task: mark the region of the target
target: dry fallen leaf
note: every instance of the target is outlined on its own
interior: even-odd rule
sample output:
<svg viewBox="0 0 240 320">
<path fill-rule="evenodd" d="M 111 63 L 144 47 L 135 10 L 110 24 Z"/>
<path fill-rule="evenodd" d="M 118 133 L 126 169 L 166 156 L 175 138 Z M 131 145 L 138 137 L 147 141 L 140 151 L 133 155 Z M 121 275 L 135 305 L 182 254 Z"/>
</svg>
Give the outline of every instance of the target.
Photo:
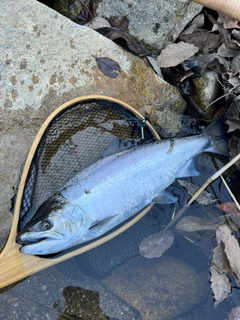
<svg viewBox="0 0 240 320">
<path fill-rule="evenodd" d="M 85 26 L 95 30 L 100 28 L 107 27 L 111 27 L 111 26 L 107 20 L 101 17 L 96 17 L 94 18 L 89 22 L 84 25 Z"/>
<path fill-rule="evenodd" d="M 199 75 L 203 74 L 206 70 L 210 68 L 210 69 L 222 74 L 222 68 L 224 67 L 225 69 L 229 68 L 229 63 L 226 59 L 221 57 L 217 54 L 213 53 L 214 54 L 203 55 L 199 55 L 195 57 L 191 57 L 191 58 L 182 63 L 182 65 L 184 68 L 184 70 L 188 70 L 193 68 L 198 70 L 198 75 Z"/>
<path fill-rule="evenodd" d="M 238 306 L 236 307 L 231 309 L 230 313 L 228 315 L 228 320 L 239 320 L 240 318 L 240 306 Z"/>
<path fill-rule="evenodd" d="M 229 143 L 228 147 L 231 153 L 232 157 L 234 157 L 240 153 L 240 139 L 237 135 L 233 134 L 229 140 Z M 240 123 L 233 120 L 231 121 L 227 121 L 228 125 L 229 123 L 229 129 L 230 127 L 232 132 L 233 131 L 236 129 L 240 129 Z M 235 165 L 238 168 L 240 168 L 240 160 L 236 162 Z M 230 132 L 230 129 L 229 130 Z"/>
<path fill-rule="evenodd" d="M 149 259 L 161 257 L 164 252 L 171 247 L 172 244 L 174 240 L 174 234 L 170 231 L 161 231 L 143 239 L 140 245 L 139 252 L 140 254 L 146 258 L 150 258 Z"/>
<path fill-rule="evenodd" d="M 120 65 L 117 62 L 110 58 L 106 57 L 95 57 L 96 61 L 99 68 L 105 75 L 111 78 L 116 78 L 118 75 L 118 73 L 114 71 L 121 71 Z"/>
<path fill-rule="evenodd" d="M 146 56 L 147 56 L 151 53 L 147 50 L 141 45 L 137 43 L 121 29 L 113 28 L 104 28 L 96 30 L 99 32 L 99 33 L 111 40 L 115 42 L 122 47 L 141 57 Z"/>
<path fill-rule="evenodd" d="M 222 36 L 219 34 L 215 34 L 210 32 L 204 31 L 206 32 L 200 31 L 195 31 L 191 34 L 180 35 L 179 39 L 185 42 L 190 43 L 194 45 L 205 52 L 209 52 L 210 50 L 215 48 L 220 44 L 221 38 Z"/>
<path fill-rule="evenodd" d="M 129 19 L 128 19 L 127 15 L 121 15 L 123 16 L 115 17 L 110 18 L 110 22 L 112 27 L 120 29 L 124 31 L 128 28 L 129 23 Z"/>
<path fill-rule="evenodd" d="M 219 12 L 218 22 L 223 23 L 223 25 L 225 29 L 240 28 L 240 22 L 231 18 L 220 13 Z"/>
<path fill-rule="evenodd" d="M 218 273 L 218 271 L 214 268 L 211 269 L 211 278 L 210 276 L 211 287 L 214 295 L 215 303 L 215 307 L 221 302 L 227 298 L 229 293 L 231 293 L 231 284 L 229 280 L 229 279 L 225 273 Z"/>
<path fill-rule="evenodd" d="M 231 67 L 235 76 L 237 73 L 238 75 L 237 80 L 238 78 L 238 83 L 240 86 L 240 80 L 239 76 L 240 72 L 240 51 L 239 49 L 239 54 L 234 57 L 231 64 Z"/>
<path fill-rule="evenodd" d="M 157 59 L 157 62 L 160 67 L 165 68 L 175 66 L 179 64 L 188 59 L 194 55 L 199 51 L 199 48 L 191 44 L 182 42 L 180 42 L 176 44 L 171 44 L 167 45 L 165 49 L 163 49 Z"/>
<path fill-rule="evenodd" d="M 216 238 L 219 245 L 222 242 L 224 245 L 224 250 L 225 252 L 231 268 L 232 273 L 235 277 L 239 285 L 240 283 L 240 249 L 239 244 L 236 238 L 231 234 L 231 230 L 228 226 L 224 224 L 220 224 L 217 228 L 216 234 Z"/>
<path fill-rule="evenodd" d="M 196 200 L 199 203 L 204 205 L 208 205 L 212 204 L 217 201 L 217 199 L 213 199 L 213 197 L 209 192 L 205 191 L 204 190 Z M 200 187 L 196 185 L 191 183 L 184 180 L 177 180 L 179 183 L 181 185 L 187 190 L 190 195 L 193 195 Z"/>
<path fill-rule="evenodd" d="M 200 13 L 202 14 L 197 15 L 192 21 L 186 29 L 182 32 L 180 36 L 184 35 L 191 34 L 198 29 L 202 27 L 203 27 L 205 18 L 204 19 L 204 14 Z"/>
<path fill-rule="evenodd" d="M 229 48 L 225 43 L 222 43 L 219 47 L 217 51 L 217 54 L 222 57 L 228 57 L 226 58 L 234 57 L 239 54 L 239 51 L 234 49 Z"/>
<path fill-rule="evenodd" d="M 229 273 L 229 264 L 222 244 L 220 243 L 214 250 L 213 256 L 211 261 L 210 268 L 211 277 L 210 278 L 211 286 L 213 293 L 215 301 L 215 308 L 218 304 L 218 303 L 222 301 L 227 298 L 229 293 L 231 293 L 231 283 L 226 273 Z"/>
<path fill-rule="evenodd" d="M 232 214 L 222 215 L 211 219 L 205 218 L 206 219 L 196 217 L 194 216 L 186 216 L 184 217 L 176 224 L 175 229 L 179 230 L 180 231 L 191 232 L 207 230 L 214 230 L 216 229 L 218 224 L 226 222 L 230 226 L 232 230 L 238 230 L 240 226 L 240 214 L 236 213 L 230 213 Z"/>
<path fill-rule="evenodd" d="M 227 213 L 238 213 L 240 212 L 237 207 L 235 203 L 233 202 L 226 202 L 228 203 L 217 204 L 216 206 L 221 210 Z"/>
</svg>

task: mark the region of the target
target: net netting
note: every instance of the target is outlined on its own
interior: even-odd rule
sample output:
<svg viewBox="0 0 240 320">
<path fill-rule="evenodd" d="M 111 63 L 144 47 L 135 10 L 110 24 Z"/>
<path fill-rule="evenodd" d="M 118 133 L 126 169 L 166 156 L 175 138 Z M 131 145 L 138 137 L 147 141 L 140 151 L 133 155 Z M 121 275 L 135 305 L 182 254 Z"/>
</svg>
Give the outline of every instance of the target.
<svg viewBox="0 0 240 320">
<path fill-rule="evenodd" d="M 29 170 L 22 198 L 18 229 L 20 231 L 32 217 L 38 208 L 43 202 L 77 173 L 102 157 L 139 143 L 146 143 L 155 139 L 153 133 L 143 120 L 138 118 L 135 114 L 119 104 L 105 100 L 98 100 L 90 99 L 70 105 L 58 114 L 49 124 L 36 150 Z M 85 264 L 86 270 L 91 271 L 100 276 L 103 276 L 128 258 L 138 253 L 140 243 L 143 238 L 151 234 L 160 230 L 161 222 L 166 213 L 159 215 L 154 208 L 143 218 L 132 227 L 114 239 L 79 256 L 81 261 L 81 265 Z"/>
</svg>

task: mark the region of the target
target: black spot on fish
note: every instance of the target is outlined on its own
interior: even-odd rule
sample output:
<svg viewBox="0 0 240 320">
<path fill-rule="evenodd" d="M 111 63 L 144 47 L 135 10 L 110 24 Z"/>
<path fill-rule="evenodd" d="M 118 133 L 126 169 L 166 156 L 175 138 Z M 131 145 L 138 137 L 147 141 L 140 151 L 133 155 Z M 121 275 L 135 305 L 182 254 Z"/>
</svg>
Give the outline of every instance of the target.
<svg viewBox="0 0 240 320">
<path fill-rule="evenodd" d="M 85 194 L 89 194 L 91 191 L 86 189 L 84 190 Z"/>
</svg>

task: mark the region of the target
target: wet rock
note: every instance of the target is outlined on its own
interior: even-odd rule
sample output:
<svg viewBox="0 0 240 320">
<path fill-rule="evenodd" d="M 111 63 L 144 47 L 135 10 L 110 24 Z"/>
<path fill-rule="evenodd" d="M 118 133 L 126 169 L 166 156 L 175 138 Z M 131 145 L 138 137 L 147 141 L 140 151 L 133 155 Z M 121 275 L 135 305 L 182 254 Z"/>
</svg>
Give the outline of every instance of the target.
<svg viewBox="0 0 240 320">
<path fill-rule="evenodd" d="M 195 90 L 196 94 L 194 95 L 188 96 L 188 98 L 190 102 L 197 111 L 199 115 L 200 118 L 207 120 L 209 120 L 213 118 L 215 107 L 216 109 L 216 103 L 212 103 L 219 97 L 220 87 L 220 85 L 218 81 L 218 75 L 213 71 L 208 71 L 200 77 L 196 77 L 192 80 L 195 86 Z"/>
<path fill-rule="evenodd" d="M 131 36 L 136 39 L 137 42 L 145 44 L 148 49 L 157 53 L 169 43 L 175 41 L 186 25 L 202 10 L 202 6 L 191 1 L 185 0 L 178 1 L 170 0 L 165 0 L 161 1 L 155 0 L 151 0 L 147 2 L 143 0 L 138 1 L 128 0 L 123 1 L 119 0 L 114 1 L 114 5 L 111 0 L 100 0 L 97 5 L 96 16 L 100 16 L 108 19 L 115 16 L 127 15 L 130 21 L 128 31 Z M 76 17 L 81 10 L 83 1 L 75 0 L 71 7 L 68 6 L 68 0 L 55 0 L 54 8 L 70 18 Z"/>
<path fill-rule="evenodd" d="M 117 269 L 109 276 L 102 281 L 110 290 L 122 299 L 130 304 L 139 310 L 143 319 L 154 320 L 162 320 L 171 319 L 190 310 L 196 305 L 206 298 L 208 290 L 208 273 L 197 274 L 192 268 L 180 260 L 166 256 L 162 258 L 150 260 L 140 257 L 128 261 Z"/>
<path fill-rule="evenodd" d="M 161 126 L 166 129 L 169 134 L 174 135 L 178 132 L 180 121 L 175 121 L 177 115 L 185 110 L 185 103 L 176 88 L 171 86 L 156 75 L 153 70 L 140 59 L 124 51 L 114 43 L 89 28 L 77 25 L 55 11 L 36 1 L 27 0 L 19 1 L 2 0 L 0 8 L 1 20 L 0 36 L 2 40 L 0 51 L 1 56 L 0 73 L 0 96 L 2 103 L 0 110 L 0 147 L 1 151 L 0 162 L 0 177 L 1 181 L 0 190 L 0 219 L 8 224 L 0 227 L 0 241 L 10 224 L 10 215 L 11 199 L 14 194 L 13 185 L 16 189 L 20 167 L 26 157 L 31 144 L 40 127 L 49 114 L 59 106 L 69 100 L 83 95 L 96 94 L 106 95 L 121 99 L 150 116 L 157 126 Z M 95 57 L 108 57 L 118 62 L 121 68 L 119 75 L 113 79 L 104 75 L 97 66 Z M 164 113 L 158 113 L 160 108 L 168 108 L 168 119 L 166 123 Z"/>
</svg>

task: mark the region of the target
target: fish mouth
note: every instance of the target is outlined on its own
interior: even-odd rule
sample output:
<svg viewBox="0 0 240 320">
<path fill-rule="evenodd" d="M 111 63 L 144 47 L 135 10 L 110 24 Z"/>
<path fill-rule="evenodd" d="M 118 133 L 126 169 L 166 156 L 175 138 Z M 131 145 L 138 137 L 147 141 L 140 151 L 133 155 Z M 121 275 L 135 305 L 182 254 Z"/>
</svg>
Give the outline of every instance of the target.
<svg viewBox="0 0 240 320">
<path fill-rule="evenodd" d="M 23 239 L 21 234 L 16 237 L 16 242 L 19 244 L 25 245 L 36 244 L 41 242 L 47 239 L 47 237 L 44 237 L 36 239 Z"/>
</svg>

